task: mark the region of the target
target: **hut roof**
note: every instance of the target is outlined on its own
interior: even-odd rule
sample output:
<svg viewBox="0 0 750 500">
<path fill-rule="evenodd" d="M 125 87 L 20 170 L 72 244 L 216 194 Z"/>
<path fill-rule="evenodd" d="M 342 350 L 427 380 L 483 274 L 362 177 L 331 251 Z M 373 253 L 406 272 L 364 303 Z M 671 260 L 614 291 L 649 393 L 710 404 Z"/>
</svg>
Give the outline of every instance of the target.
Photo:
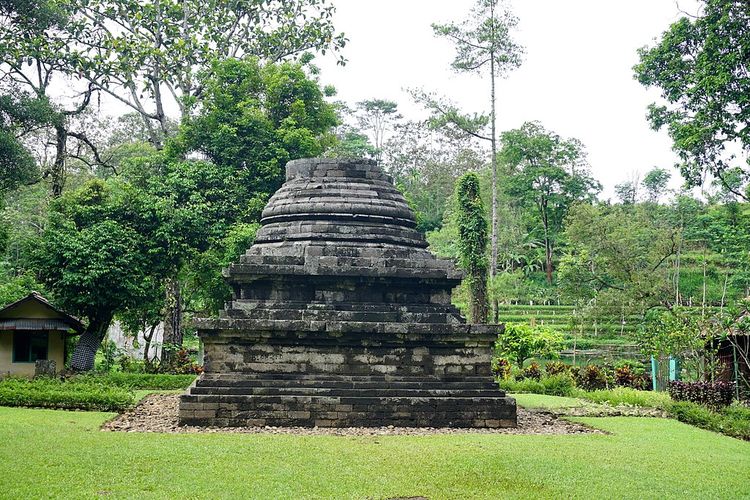
<svg viewBox="0 0 750 500">
<path fill-rule="evenodd" d="M 0 309 L 0 330 L 59 330 L 63 331 L 72 330 L 79 334 L 83 332 L 85 325 L 77 318 L 56 307 L 35 291 L 27 296 Z"/>
</svg>

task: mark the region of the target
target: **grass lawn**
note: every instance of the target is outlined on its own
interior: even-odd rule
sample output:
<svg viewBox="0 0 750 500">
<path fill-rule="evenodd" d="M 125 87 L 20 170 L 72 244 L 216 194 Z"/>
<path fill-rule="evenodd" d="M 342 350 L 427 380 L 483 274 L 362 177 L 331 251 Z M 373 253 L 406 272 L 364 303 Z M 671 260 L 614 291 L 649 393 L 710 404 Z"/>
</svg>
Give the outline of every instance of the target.
<svg viewBox="0 0 750 500">
<path fill-rule="evenodd" d="M 468 435 L 362 437 L 217 434 L 175 435 L 100 432 L 99 425 L 113 414 L 0 407 L 0 496 L 8 498 L 64 497 L 73 498 L 109 497 L 248 498 L 379 498 L 422 495 L 431 498 L 527 498 L 531 497 L 730 498 L 750 497 L 750 444 L 666 419 L 623 417 L 578 419 L 613 433 L 609 435 L 550 436 Z"/>
<path fill-rule="evenodd" d="M 514 393 L 509 395 L 516 399 L 517 405 L 525 408 L 540 409 L 556 409 L 580 407 L 585 405 L 586 403 L 580 399 L 567 397 L 562 397 L 528 393 Z"/>
</svg>

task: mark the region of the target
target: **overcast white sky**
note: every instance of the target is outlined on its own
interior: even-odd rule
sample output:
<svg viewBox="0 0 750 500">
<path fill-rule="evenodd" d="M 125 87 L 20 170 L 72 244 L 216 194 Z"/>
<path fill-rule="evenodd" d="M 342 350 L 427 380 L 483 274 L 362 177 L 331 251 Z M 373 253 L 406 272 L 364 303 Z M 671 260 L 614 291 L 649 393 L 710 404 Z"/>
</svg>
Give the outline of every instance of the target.
<svg viewBox="0 0 750 500">
<path fill-rule="evenodd" d="M 563 136 L 578 138 L 586 145 L 594 175 L 605 187 L 604 197 L 611 197 L 614 184 L 630 178 L 634 171 L 644 173 L 656 166 L 671 169 L 675 186 L 679 184 L 679 173 L 672 169 L 675 159 L 667 133 L 652 131 L 645 120 L 646 106 L 660 97 L 656 90 L 647 90 L 633 79 L 632 67 L 637 61 L 637 48 L 649 44 L 681 16 L 674 0 L 631 0 L 624 2 L 593 0 L 515 0 L 511 5 L 520 22 L 516 37 L 526 48 L 525 60 L 521 68 L 500 82 L 498 95 L 499 131 L 517 127 L 525 121 L 536 120 Z M 475 74 L 457 74 L 449 68 L 454 54 L 451 43 L 433 36 L 430 23 L 464 20 L 474 0 L 334 0 L 337 10 L 335 26 L 350 38 L 343 55 L 349 60 L 345 67 L 337 67 L 331 58 L 318 59 L 322 83 L 335 85 L 340 99 L 351 103 L 368 98 L 386 98 L 396 101 L 407 118 L 421 116 L 403 89 L 422 86 L 449 97 L 467 111 L 481 112 L 488 109 L 489 81 Z M 679 8 L 695 13 L 695 1 L 680 0 Z"/>
</svg>

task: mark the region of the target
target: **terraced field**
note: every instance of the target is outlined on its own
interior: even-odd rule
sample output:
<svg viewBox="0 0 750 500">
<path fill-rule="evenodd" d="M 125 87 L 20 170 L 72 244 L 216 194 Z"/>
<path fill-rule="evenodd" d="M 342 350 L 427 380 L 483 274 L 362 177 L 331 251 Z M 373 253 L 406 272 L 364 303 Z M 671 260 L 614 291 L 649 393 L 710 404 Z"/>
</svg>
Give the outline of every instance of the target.
<svg viewBox="0 0 750 500">
<path fill-rule="evenodd" d="M 546 326 L 562 333 L 566 339 L 565 348 L 562 353 L 563 358 L 575 358 L 577 362 L 599 361 L 603 359 L 636 358 L 642 357 L 633 337 L 643 319 L 642 315 L 625 314 L 622 310 L 612 309 L 597 310 L 595 315 L 571 305 L 504 304 L 500 306 L 499 318 L 501 322 L 528 323 Z M 695 314 L 701 315 L 701 307 L 692 307 Z"/>
</svg>

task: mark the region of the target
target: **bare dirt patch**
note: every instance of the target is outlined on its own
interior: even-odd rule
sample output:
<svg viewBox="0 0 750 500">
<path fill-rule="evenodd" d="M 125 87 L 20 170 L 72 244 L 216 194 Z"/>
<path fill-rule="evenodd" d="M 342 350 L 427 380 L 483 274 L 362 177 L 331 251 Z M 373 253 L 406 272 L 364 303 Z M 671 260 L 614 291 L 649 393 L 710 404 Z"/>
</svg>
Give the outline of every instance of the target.
<svg viewBox="0 0 750 500">
<path fill-rule="evenodd" d="M 421 435 L 444 434 L 571 434 L 597 433 L 602 434 L 605 432 L 577 423 L 569 421 L 555 414 L 546 411 L 518 408 L 518 424 L 517 428 L 497 429 L 430 428 L 379 427 L 371 428 L 307 428 L 295 427 L 291 428 L 273 427 L 199 427 L 178 425 L 178 416 L 179 394 L 151 394 L 143 399 L 137 406 L 107 422 L 101 428 L 105 431 L 178 433 L 215 433 L 220 432 L 266 434 L 331 435 L 351 436 L 386 435 Z"/>
</svg>

